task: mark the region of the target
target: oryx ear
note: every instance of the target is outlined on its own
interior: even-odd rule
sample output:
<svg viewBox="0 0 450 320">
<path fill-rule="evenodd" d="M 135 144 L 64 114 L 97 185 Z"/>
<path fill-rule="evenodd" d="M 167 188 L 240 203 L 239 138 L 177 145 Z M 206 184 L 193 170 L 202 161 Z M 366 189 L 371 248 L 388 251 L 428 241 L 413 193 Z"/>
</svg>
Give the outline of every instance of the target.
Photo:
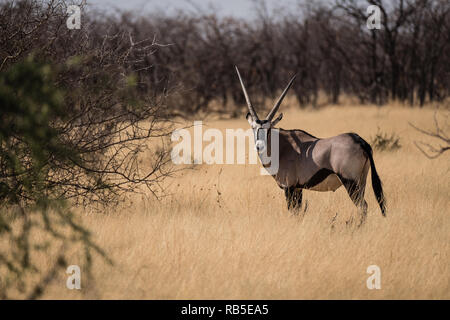
<svg viewBox="0 0 450 320">
<path fill-rule="evenodd" d="M 246 116 L 246 118 L 250 125 L 252 125 L 253 121 L 253 119 L 249 111 Z"/>
<path fill-rule="evenodd" d="M 276 119 L 272 121 L 271 125 L 274 126 L 282 119 L 283 115 L 281 112 L 280 114 Z"/>
</svg>

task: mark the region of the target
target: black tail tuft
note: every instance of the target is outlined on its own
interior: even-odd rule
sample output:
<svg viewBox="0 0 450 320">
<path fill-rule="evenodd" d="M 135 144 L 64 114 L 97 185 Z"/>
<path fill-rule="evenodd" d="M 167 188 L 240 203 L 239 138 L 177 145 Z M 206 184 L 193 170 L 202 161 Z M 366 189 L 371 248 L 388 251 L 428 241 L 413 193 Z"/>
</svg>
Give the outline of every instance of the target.
<svg viewBox="0 0 450 320">
<path fill-rule="evenodd" d="M 372 185 L 374 192 L 376 198 L 381 210 L 382 215 L 385 217 L 386 215 L 386 201 L 384 196 L 382 187 L 382 183 L 378 175 L 373 158 L 371 146 L 363 139 L 356 134 L 352 133 L 350 135 L 362 148 L 366 154 L 369 159 L 371 168 L 371 173 Z"/>
<path fill-rule="evenodd" d="M 386 215 L 386 211 L 385 198 L 383 193 L 382 184 L 381 180 L 380 179 L 376 170 L 375 164 L 371 153 L 369 157 L 371 167 L 371 171 L 372 185 L 376 198 L 381 210 L 382 215 L 385 217 Z"/>
</svg>

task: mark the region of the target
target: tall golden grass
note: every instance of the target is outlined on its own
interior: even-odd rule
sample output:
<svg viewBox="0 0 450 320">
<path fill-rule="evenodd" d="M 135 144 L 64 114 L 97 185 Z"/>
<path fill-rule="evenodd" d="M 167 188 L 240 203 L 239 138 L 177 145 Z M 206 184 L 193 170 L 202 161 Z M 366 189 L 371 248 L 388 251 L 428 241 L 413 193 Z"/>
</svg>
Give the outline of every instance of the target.
<svg viewBox="0 0 450 320">
<path fill-rule="evenodd" d="M 82 221 L 93 233 L 98 244 L 104 248 L 115 263 L 112 267 L 99 258 L 95 258 L 92 281 L 82 275 L 82 290 L 67 290 L 64 271 L 50 286 L 42 298 L 166 299 L 450 299 L 450 213 L 449 154 L 434 160 L 427 159 L 414 145 L 414 141 L 432 141 L 409 126 L 408 121 L 426 129 L 433 128 L 433 108 L 417 109 L 393 105 L 385 107 L 340 106 L 314 110 L 284 109 L 284 118 L 279 125 L 286 129 L 299 128 L 319 137 L 326 137 L 345 132 L 356 132 L 368 141 L 379 130 L 400 135 L 401 148 L 395 151 L 373 152 L 376 166 L 383 183 L 388 206 L 387 218 L 383 218 L 375 199 L 369 178 L 365 196 L 369 207 L 367 222 L 362 228 L 348 227 L 346 222 L 358 212 L 342 187 L 334 192 L 305 191 L 304 198 L 308 204 L 306 213 L 294 216 L 287 210 L 283 193 L 271 177 L 259 175 L 260 165 L 198 165 L 167 181 L 169 194 L 160 201 L 145 195 L 136 196 L 117 208 L 110 208 L 101 213 L 83 209 L 76 209 Z M 243 119 L 204 121 L 205 126 L 216 128 L 248 128 L 247 120 Z M 366 285 L 368 265 L 378 265 L 381 270 L 381 289 L 369 290 Z M 72 264 L 78 264 L 81 255 L 74 251 Z"/>
</svg>

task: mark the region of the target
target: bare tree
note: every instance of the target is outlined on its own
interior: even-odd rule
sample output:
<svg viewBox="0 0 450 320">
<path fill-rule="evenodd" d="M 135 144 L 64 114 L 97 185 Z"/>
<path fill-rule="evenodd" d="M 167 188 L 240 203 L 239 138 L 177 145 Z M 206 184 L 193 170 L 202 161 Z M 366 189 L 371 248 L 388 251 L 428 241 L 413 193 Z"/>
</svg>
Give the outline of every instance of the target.
<svg viewBox="0 0 450 320">
<path fill-rule="evenodd" d="M 145 87 L 145 77 L 151 68 L 147 61 L 161 46 L 154 37 L 142 38 L 116 23 L 111 24 L 84 16 L 81 30 L 69 30 L 65 27 L 66 1 L 50 1 L 24 0 L 20 1 L 0 3 L 0 111 L 0 236 L 3 244 L 0 250 L 0 298 L 19 296 L 34 299 L 39 298 L 60 269 L 65 267 L 69 247 L 77 247 L 82 252 L 80 265 L 89 276 L 94 252 L 109 260 L 107 254 L 93 242 L 92 236 L 70 209 L 73 204 L 99 203 L 112 206 L 131 192 L 149 191 L 157 197 L 165 193 L 161 181 L 172 173 L 167 138 L 172 129 L 165 103 L 169 90 L 165 87 Z M 37 251 L 45 255 L 50 268 L 41 267 L 35 261 Z M 37 274 L 39 280 L 31 285 L 25 280 L 29 274 Z"/>
<path fill-rule="evenodd" d="M 435 111 L 434 116 L 434 130 L 426 130 L 409 123 L 414 129 L 427 136 L 431 137 L 440 141 L 440 144 L 434 143 L 434 144 L 422 142 L 414 142 L 416 146 L 426 157 L 430 159 L 434 159 L 440 156 L 450 149 L 450 139 L 448 135 L 448 132 L 450 128 L 450 112 L 447 111 L 442 114 L 444 125 L 440 124 L 438 118 L 438 113 L 439 112 Z"/>
<path fill-rule="evenodd" d="M 59 199 L 71 199 L 78 203 L 100 202 L 105 204 L 117 201 L 127 192 L 137 192 L 137 185 L 144 186 L 157 197 L 163 191 L 160 182 L 171 173 L 169 152 L 166 139 L 171 132 L 171 124 L 165 105 L 168 89 L 146 86 L 146 77 L 151 67 L 146 61 L 161 47 L 154 37 L 143 38 L 116 24 L 107 24 L 103 21 L 94 20 L 88 15 L 84 16 L 81 30 L 68 30 L 65 26 L 65 1 L 49 1 L 45 7 L 38 2 L 29 0 L 12 4 L 6 3 L 0 10 L 1 20 L 7 27 L 0 32 L 0 37 L 11 42 L 2 44 L 0 51 L 4 69 L 32 53 L 39 60 L 52 63 L 57 69 L 58 75 L 53 84 L 64 91 L 64 118 L 49 119 L 60 140 L 77 150 L 77 156 L 62 160 L 50 154 L 45 163 L 49 170 L 45 181 L 46 189 Z M 35 201 L 31 195 L 19 192 L 16 196 Z M 141 166 L 139 158 L 147 155 L 147 163 Z M 13 185 L 14 178 L 4 173 L 4 177 Z M 22 142 L 17 140 L 13 146 L 19 146 Z M 18 27 L 15 32 L 9 29 L 14 26 Z M 150 146 L 149 142 L 159 140 Z M 26 152 L 21 159 L 27 159 Z"/>
</svg>

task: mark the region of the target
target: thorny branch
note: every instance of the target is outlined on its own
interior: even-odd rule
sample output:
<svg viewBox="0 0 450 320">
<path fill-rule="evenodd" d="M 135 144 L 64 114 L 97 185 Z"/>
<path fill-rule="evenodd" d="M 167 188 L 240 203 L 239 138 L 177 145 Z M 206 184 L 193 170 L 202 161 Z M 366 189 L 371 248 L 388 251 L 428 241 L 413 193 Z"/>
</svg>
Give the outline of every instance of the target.
<svg viewBox="0 0 450 320">
<path fill-rule="evenodd" d="M 411 123 L 408 124 L 419 132 L 427 136 L 440 140 L 442 142 L 438 145 L 419 141 L 415 141 L 414 143 L 419 150 L 429 159 L 433 159 L 437 158 L 450 149 L 450 139 L 447 132 L 449 128 L 449 122 L 450 112 L 447 111 L 446 113 L 442 115 L 444 119 L 444 128 L 439 124 L 438 117 L 438 113 L 436 109 L 433 116 L 434 120 L 434 130 L 426 130 L 418 127 Z"/>
</svg>

